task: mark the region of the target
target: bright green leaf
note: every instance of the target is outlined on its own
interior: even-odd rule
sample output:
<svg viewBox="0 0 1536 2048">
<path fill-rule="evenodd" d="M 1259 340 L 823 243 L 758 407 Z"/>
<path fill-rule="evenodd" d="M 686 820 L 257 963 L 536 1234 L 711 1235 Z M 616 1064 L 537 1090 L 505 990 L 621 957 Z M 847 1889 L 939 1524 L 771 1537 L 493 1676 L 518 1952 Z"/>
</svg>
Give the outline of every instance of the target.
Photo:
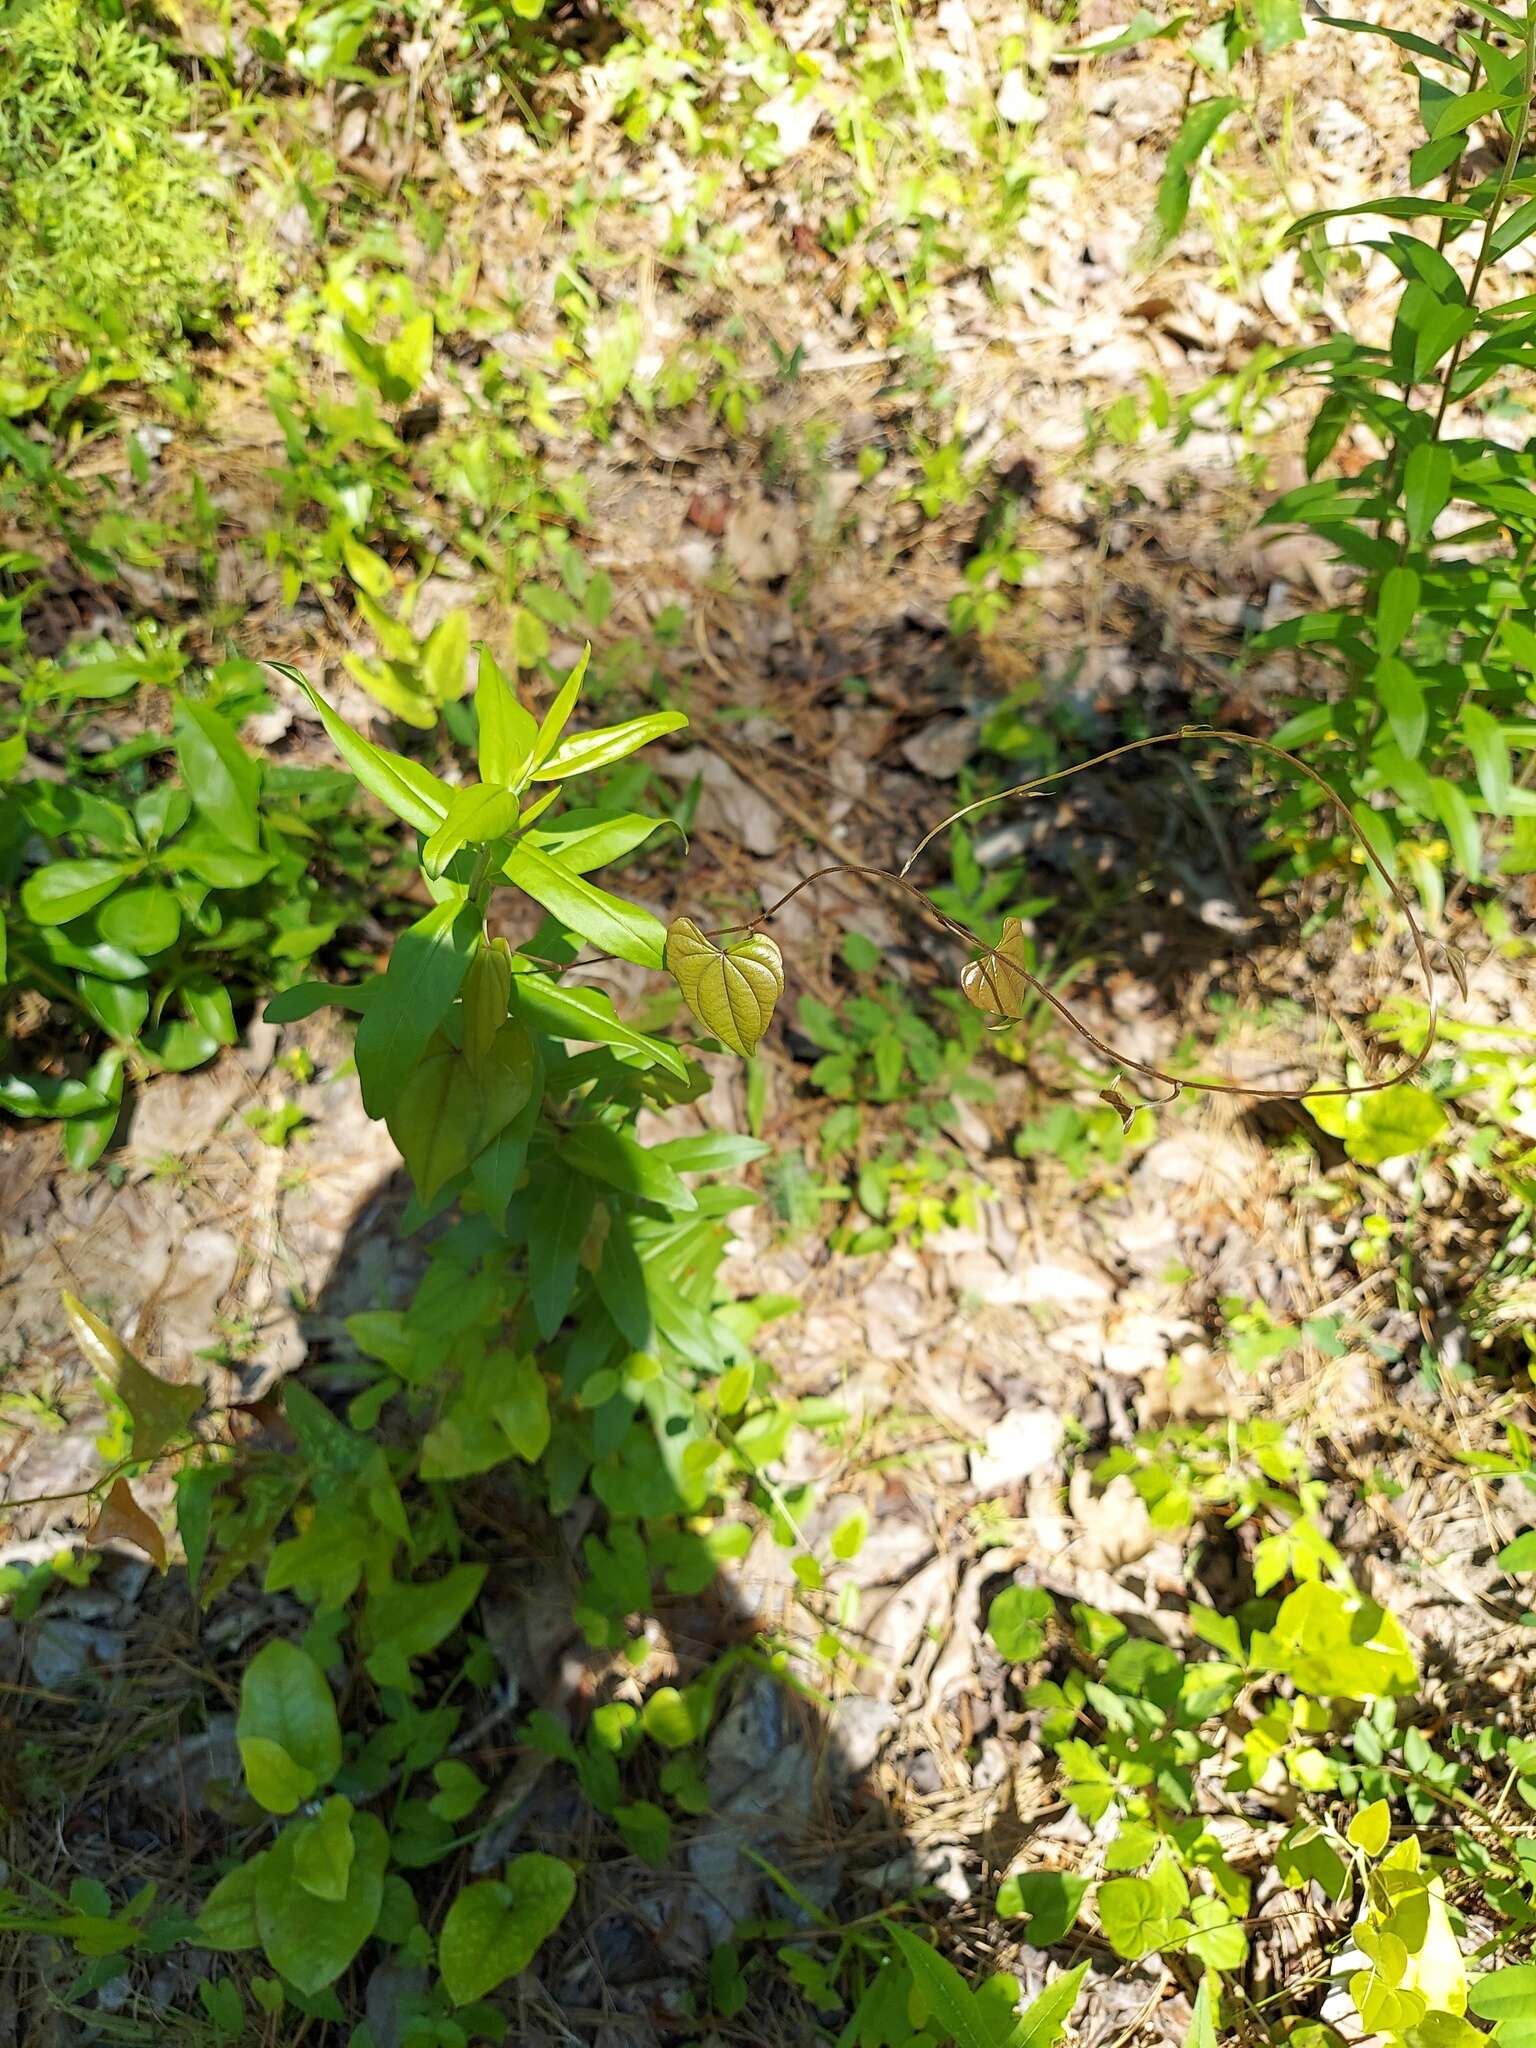
<svg viewBox="0 0 1536 2048">
<path fill-rule="evenodd" d="M 299 1992 L 311 1996 L 336 1980 L 346 1970 L 377 1925 L 383 1901 L 385 1875 L 389 1857 L 389 1839 L 382 1822 L 368 1813 L 353 1814 L 349 1825 L 353 1845 L 344 1897 L 337 1901 L 320 1897 L 299 1882 L 294 1864 L 303 1827 L 288 1827 L 264 1858 L 256 1889 L 256 1920 L 262 1946 L 272 1967 Z"/>
<path fill-rule="evenodd" d="M 1305 1106 L 1322 1129 L 1342 1141 L 1348 1154 L 1360 1164 L 1374 1166 L 1389 1158 L 1419 1155 L 1447 1126 L 1449 1119 L 1438 1099 L 1413 1083 L 1402 1082 L 1372 1093 L 1347 1096 L 1317 1094 L 1305 1098 Z"/>
<path fill-rule="evenodd" d="M 568 1865 L 548 1855 L 532 1853 L 517 1857 L 507 1868 L 504 1882 L 485 1881 L 467 1886 L 457 1895 L 447 1913 L 438 1944 L 438 1962 L 449 1997 L 456 2006 L 480 1999 L 529 1966 L 544 1941 L 559 1926 L 575 1897 L 575 1877 Z"/>
<path fill-rule="evenodd" d="M 533 771 L 533 781 L 553 781 L 606 767 L 664 735 L 688 725 L 687 715 L 674 710 L 647 714 L 611 727 L 577 734 L 563 740 Z"/>
<path fill-rule="evenodd" d="M 334 1701 L 324 1674 L 309 1654 L 290 1642 L 278 1638 L 266 1644 L 248 1664 L 242 1677 L 237 1737 L 250 1793 L 268 1811 L 288 1814 L 332 1779 L 341 1762 L 341 1739 Z"/>
</svg>

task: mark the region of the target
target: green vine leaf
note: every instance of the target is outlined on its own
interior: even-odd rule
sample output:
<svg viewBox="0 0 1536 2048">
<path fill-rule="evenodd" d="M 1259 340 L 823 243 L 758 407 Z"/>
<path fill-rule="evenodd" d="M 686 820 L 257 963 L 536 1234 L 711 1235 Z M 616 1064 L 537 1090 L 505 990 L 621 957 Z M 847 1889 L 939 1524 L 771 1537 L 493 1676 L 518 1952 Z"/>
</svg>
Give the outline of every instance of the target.
<svg viewBox="0 0 1536 2048">
<path fill-rule="evenodd" d="M 755 933 L 726 949 L 715 946 L 691 919 L 676 918 L 667 931 L 665 962 L 695 1019 L 738 1056 L 750 1057 L 767 1028 L 785 986 L 781 950 L 767 934 Z"/>
<path fill-rule="evenodd" d="M 1029 976 L 1028 942 L 1019 918 L 1008 916 L 996 947 L 962 969 L 961 982 L 962 992 L 978 1010 L 1006 1019 L 1020 1019 L 1033 992 Z"/>
</svg>

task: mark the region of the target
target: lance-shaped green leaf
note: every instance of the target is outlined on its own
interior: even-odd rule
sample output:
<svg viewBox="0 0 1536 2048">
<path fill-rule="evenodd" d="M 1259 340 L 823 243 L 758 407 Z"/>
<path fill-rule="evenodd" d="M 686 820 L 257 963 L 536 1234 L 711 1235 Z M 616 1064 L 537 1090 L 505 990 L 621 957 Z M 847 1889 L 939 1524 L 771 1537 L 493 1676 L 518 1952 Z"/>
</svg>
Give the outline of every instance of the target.
<svg viewBox="0 0 1536 2048">
<path fill-rule="evenodd" d="M 478 768 L 485 783 L 516 790 L 523 786 L 534 758 L 539 729 L 491 655 L 482 649 L 474 701 L 478 724 Z"/>
<path fill-rule="evenodd" d="M 1235 96 L 1205 100 L 1191 108 L 1166 158 L 1157 193 L 1153 218 L 1142 241 L 1142 259 L 1147 265 L 1157 260 L 1182 229 L 1189 209 L 1196 166 L 1226 118 L 1242 104 Z"/>
<path fill-rule="evenodd" d="M 581 657 L 566 679 L 539 725 L 533 758 L 535 768 L 547 759 L 559 744 L 566 725 L 578 699 L 590 659 L 591 647 L 589 642 L 584 648 Z"/>
<path fill-rule="evenodd" d="M 651 912 L 605 892 L 579 875 L 573 874 L 532 845 L 520 844 L 513 849 L 503 866 L 504 876 L 587 942 L 616 957 L 651 969 L 662 966 L 665 938 L 664 929 Z"/>
<path fill-rule="evenodd" d="M 666 963 L 695 1019 L 739 1056 L 749 1058 L 766 1030 L 784 986 L 783 958 L 777 944 L 764 933 L 754 933 L 725 950 L 715 945 L 690 918 L 677 918 L 667 931 Z"/>
<path fill-rule="evenodd" d="M 507 834 L 517 822 L 519 811 L 518 799 L 509 790 L 481 782 L 455 791 L 446 818 L 427 840 L 421 857 L 429 875 L 438 877 L 464 845 L 482 845 Z"/>
<path fill-rule="evenodd" d="M 133 1429 L 132 1449 L 135 1460 L 153 1459 L 186 1430 L 205 1397 L 200 1386 L 169 1384 L 143 1366 L 108 1326 L 73 1295 L 66 1292 L 61 1297 L 76 1343 L 90 1367 L 112 1386 L 129 1413 Z"/>
<path fill-rule="evenodd" d="M 454 791 L 420 764 L 370 743 L 337 714 L 295 667 L 270 659 L 265 663 L 299 686 L 310 699 L 329 737 L 363 786 L 403 820 L 422 833 L 431 834 L 446 816 Z"/>
<path fill-rule="evenodd" d="M 236 846 L 253 852 L 260 846 L 259 815 L 260 768 L 258 762 L 246 751 L 229 721 L 203 703 L 183 699 L 177 708 L 175 741 L 178 761 L 192 801 L 220 834 Z"/>
<path fill-rule="evenodd" d="M 554 780 L 606 767 L 665 734 L 679 729 L 689 723 L 685 714 L 674 710 L 647 714 L 613 726 L 570 736 L 534 768 L 532 780 Z"/>
</svg>

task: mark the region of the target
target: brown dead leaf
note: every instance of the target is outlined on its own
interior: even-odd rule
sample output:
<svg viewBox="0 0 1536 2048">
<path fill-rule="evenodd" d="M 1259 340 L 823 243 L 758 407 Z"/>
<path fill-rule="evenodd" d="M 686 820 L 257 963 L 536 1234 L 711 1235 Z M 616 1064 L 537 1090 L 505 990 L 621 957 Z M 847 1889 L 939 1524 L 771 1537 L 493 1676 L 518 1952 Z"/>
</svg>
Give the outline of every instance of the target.
<svg viewBox="0 0 1536 2048">
<path fill-rule="evenodd" d="M 744 583 L 766 584 L 791 574 L 800 558 L 799 525 L 793 508 L 755 493 L 742 499 L 730 514 L 724 536 L 726 554 Z"/>
<path fill-rule="evenodd" d="M 156 1523 L 138 1503 L 126 1479 L 119 1477 L 114 1483 L 85 1539 L 90 1547 L 101 1548 L 114 1541 L 126 1543 L 149 1557 L 163 1575 L 168 1570 L 168 1556 L 164 1535 Z"/>
<path fill-rule="evenodd" d="M 692 495 L 685 515 L 687 523 L 705 533 L 718 538 L 724 534 L 730 517 L 730 505 L 728 497 L 722 492 L 700 490 Z"/>
</svg>

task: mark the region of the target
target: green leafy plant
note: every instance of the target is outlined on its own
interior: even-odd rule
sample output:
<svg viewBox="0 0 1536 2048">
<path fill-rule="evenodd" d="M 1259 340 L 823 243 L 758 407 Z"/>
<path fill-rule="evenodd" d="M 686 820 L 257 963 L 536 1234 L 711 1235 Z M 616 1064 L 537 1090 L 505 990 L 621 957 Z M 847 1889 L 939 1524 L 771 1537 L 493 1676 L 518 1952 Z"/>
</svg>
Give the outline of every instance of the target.
<svg viewBox="0 0 1536 2048">
<path fill-rule="evenodd" d="M 1151 217 L 1144 230 L 1139 255 L 1145 265 L 1156 263 L 1178 238 L 1188 219 L 1197 171 L 1208 164 L 1224 130 L 1239 116 L 1257 126 L 1258 96 L 1263 84 L 1263 60 L 1303 40 L 1307 32 L 1301 0 L 1237 0 L 1237 4 L 1182 8 L 1164 20 L 1142 7 L 1125 26 L 1109 28 L 1063 51 L 1064 57 L 1090 63 L 1158 44 L 1173 44 L 1186 68 L 1189 84 L 1179 129 L 1166 154 Z"/>
<path fill-rule="evenodd" d="M 1522 154 L 1531 116 L 1533 25 L 1493 12 L 1439 44 L 1394 28 L 1342 21 L 1345 31 L 1381 35 L 1405 49 L 1416 74 L 1425 139 L 1409 165 L 1410 193 L 1391 193 L 1298 221 L 1291 232 L 1303 238 L 1341 214 L 1383 222 L 1376 248 L 1403 278 L 1391 337 L 1381 346 L 1343 334 L 1290 358 L 1291 372 L 1315 375 L 1326 388 L 1306 445 L 1311 481 L 1282 496 L 1265 515 L 1269 523 L 1310 529 L 1352 575 L 1344 602 L 1270 626 L 1251 643 L 1256 653 L 1288 649 L 1325 668 L 1328 701 L 1301 708 L 1277 736 L 1281 745 L 1322 748 L 1354 793 L 1353 816 L 1382 857 L 1408 872 L 1433 917 L 1439 913 L 1449 875 L 1471 884 L 1494 871 L 1523 872 L 1536 809 L 1517 751 L 1529 742 L 1536 632 L 1528 573 L 1536 541 L 1528 474 L 1531 457 L 1479 428 L 1478 407 L 1495 401 L 1531 359 L 1536 317 L 1503 287 L 1500 265 L 1536 232 L 1536 190 Z M 1317 833 L 1317 793 L 1297 787 L 1277 816 L 1275 831 L 1290 850 L 1282 878 L 1338 860 L 1343 850 L 1335 833 Z M 1330 456 L 1358 429 L 1376 438 L 1380 449 L 1345 475 L 1325 474 Z M 1497 164 L 1483 172 L 1471 168 L 1477 128 L 1487 129 Z"/>
<path fill-rule="evenodd" d="M 32 0 L 4 10 L 7 62 L 0 76 L 0 240 L 7 252 L 0 288 L 0 419 L 33 409 L 50 395 L 84 395 L 111 379 L 156 368 L 163 348 L 206 319 L 229 287 L 221 276 L 222 208 L 208 196 L 209 159 L 186 141 L 194 102 L 180 74 L 152 35 L 97 0 Z"/>
<path fill-rule="evenodd" d="M 591 732 L 571 729 L 583 677 L 579 667 L 538 721 L 486 656 L 473 701 L 480 780 L 456 789 L 356 733 L 312 690 L 324 727 L 362 784 L 417 832 L 432 907 L 398 940 L 385 971 L 349 990 L 309 982 L 272 999 L 277 1021 L 337 1001 L 358 1014 L 357 1063 L 366 1106 L 396 1135 L 415 1184 L 414 1222 L 457 1208 L 408 1307 L 353 1316 L 347 1330 L 364 1363 L 344 1417 L 292 1380 L 284 1404 L 297 1449 L 275 1468 L 184 1466 L 177 1513 L 208 1598 L 248 1561 L 264 1559 L 267 1588 L 296 1594 L 314 1613 L 304 1641 L 269 1640 L 245 1667 L 237 1729 L 247 1794 L 285 1823 L 221 1876 L 198 1917 L 199 1942 L 224 1953 L 259 1949 L 298 2007 L 331 1991 L 370 1942 L 432 1969 L 422 2015 L 492 2026 L 486 2000 L 555 1934 L 575 1895 L 576 1875 L 563 1859 L 529 1853 L 455 1891 L 434 1937 L 418 1917 L 410 1874 L 438 1867 L 482 1820 L 483 1782 L 454 1752 L 455 1690 L 486 1675 L 474 1620 L 492 1549 L 473 1509 L 473 1484 L 494 1471 L 548 1531 L 583 1491 L 602 1509 L 580 1544 L 574 1612 L 590 1643 L 623 1649 L 662 1587 L 696 1594 L 751 1535 L 731 1509 L 755 1508 L 793 1548 L 802 1585 L 821 1583 L 789 1502 L 767 1473 L 804 1405 L 776 1398 L 747 1346 L 768 1305 L 721 1304 L 714 1281 L 729 1213 L 752 1197 L 709 1179 L 758 1157 L 762 1144 L 724 1134 L 642 1145 L 633 1132 L 638 1111 L 702 1093 L 705 1077 L 687 1047 L 626 1024 L 606 997 L 563 976 L 582 943 L 656 969 L 670 950 L 708 1042 L 760 1029 L 780 971 L 758 948 L 748 965 L 764 984 L 731 981 L 732 959 L 684 919 L 671 929 L 586 878 L 653 828 L 647 818 L 558 806 L 570 782 L 606 768 L 678 722 L 662 712 Z M 547 1712 L 529 1717 L 521 1739 L 571 1767 L 622 1852 L 663 1859 L 674 1827 L 704 1811 L 699 1749 L 734 1674 L 758 1655 L 736 1650 L 687 1685 L 601 1706 L 580 1738 Z M 900 2007 L 910 2040 L 1042 2044 L 1057 2038 L 1079 1981 L 1071 1974 L 1021 2021 L 1016 1986 L 970 1987 L 905 1928 L 829 1935 L 870 1983 L 853 1998 L 865 2018 Z M 509 882 L 546 910 L 545 921 L 517 952 L 485 931 L 493 889 Z M 342 1722 L 329 1669 L 339 1658 L 367 1670 L 373 1704 Z M 656 1760 L 647 1795 L 628 1795 L 623 1767 L 647 1752 Z M 806 1957 L 794 1973 L 813 1992 L 833 1981 Z M 843 1529 L 831 1546 L 843 1558 L 856 1538 Z M 392 1793 L 388 1828 L 372 1809 Z"/>
<path fill-rule="evenodd" d="M 389 843 L 359 811 L 345 776 L 265 761 L 243 747 L 238 725 L 266 699 L 251 664 L 233 660 L 210 672 L 202 695 L 175 687 L 182 664 L 171 656 L 106 656 L 70 669 L 39 668 L 23 683 L 16 726 L 0 745 L 0 879 L 9 889 L 3 931 L 7 1004 L 28 1018 L 25 1036 L 13 1035 L 10 1070 L 0 1074 L 0 1109 L 15 1117 L 62 1119 L 69 1163 L 84 1167 L 101 1155 L 116 1126 L 128 1077 L 197 1067 L 237 1040 L 237 1006 L 297 975 L 320 953 L 347 955 L 342 934 L 366 921 L 362 892 L 388 880 Z M 169 689 L 173 733 L 149 732 L 111 756 L 82 757 L 75 734 L 82 719 L 113 699 L 156 683 Z M 37 771 L 56 762 L 66 769 L 63 781 Z"/>
</svg>

